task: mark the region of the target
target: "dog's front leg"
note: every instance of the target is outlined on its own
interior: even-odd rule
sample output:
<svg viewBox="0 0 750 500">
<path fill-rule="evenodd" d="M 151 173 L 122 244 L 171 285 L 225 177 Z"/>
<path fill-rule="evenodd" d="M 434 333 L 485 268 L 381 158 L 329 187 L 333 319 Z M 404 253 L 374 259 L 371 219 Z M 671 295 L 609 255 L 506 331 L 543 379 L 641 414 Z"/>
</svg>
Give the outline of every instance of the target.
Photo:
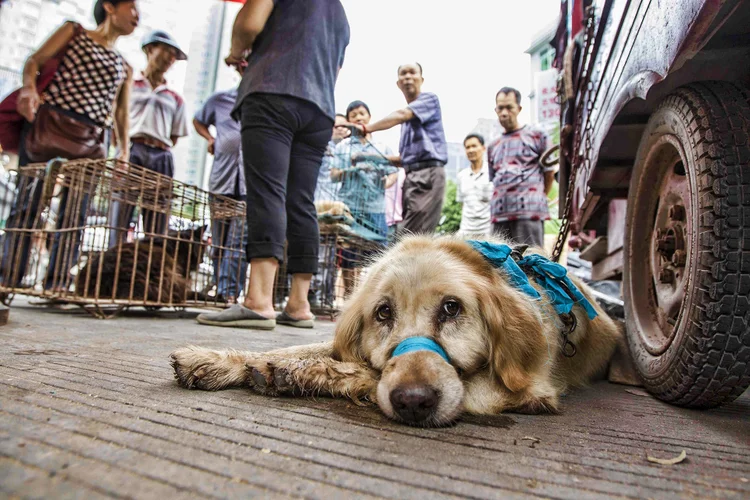
<svg viewBox="0 0 750 500">
<path fill-rule="evenodd" d="M 379 377 L 378 373 L 365 364 L 337 361 L 333 359 L 332 341 L 323 343 L 283 348 L 263 353 L 232 350 L 214 350 L 192 346 L 179 349 L 171 353 L 171 362 L 178 382 L 182 387 L 209 390 L 218 390 L 233 387 L 250 387 L 259 393 L 269 395 L 294 394 L 298 395 L 325 394 L 337 397 L 347 397 L 357 402 L 366 399 L 373 401 Z"/>
<path fill-rule="evenodd" d="M 219 390 L 232 387 L 247 386 L 250 382 L 250 374 L 245 363 L 264 354 L 246 351 L 228 350 L 214 350 L 193 346 L 189 346 L 173 351 L 170 356 L 172 366 L 175 372 L 175 377 L 180 385 L 188 389 Z"/>
<path fill-rule="evenodd" d="M 380 374 L 364 363 L 340 362 L 329 356 L 310 358 L 279 357 L 277 353 L 269 353 L 252 359 L 247 364 L 250 375 L 250 386 L 259 393 L 275 396 L 283 394 L 302 395 L 325 395 L 350 398 L 357 404 L 365 400 L 374 401 Z"/>
<path fill-rule="evenodd" d="M 261 367 L 271 362 L 293 359 L 299 360 L 317 358 L 330 358 L 332 354 L 332 341 L 323 343 L 278 349 L 264 353 L 233 350 L 214 350 L 193 346 L 178 349 L 170 355 L 172 367 L 175 371 L 175 376 L 179 384 L 186 388 L 196 388 L 206 390 L 219 390 L 232 387 L 255 386 L 252 374 L 252 367 Z"/>
</svg>

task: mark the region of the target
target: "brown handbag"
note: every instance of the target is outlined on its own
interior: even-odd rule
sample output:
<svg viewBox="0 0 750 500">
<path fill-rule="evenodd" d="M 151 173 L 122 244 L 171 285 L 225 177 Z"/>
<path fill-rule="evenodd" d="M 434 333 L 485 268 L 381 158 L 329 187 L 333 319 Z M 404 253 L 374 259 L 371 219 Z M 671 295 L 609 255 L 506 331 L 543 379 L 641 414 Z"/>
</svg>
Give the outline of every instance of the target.
<svg viewBox="0 0 750 500">
<path fill-rule="evenodd" d="M 105 144 L 105 131 L 103 127 L 85 123 L 69 116 L 48 105 L 41 105 L 38 110 L 32 127 L 26 137 L 25 144 L 26 154 L 31 162 L 45 162 L 57 157 L 62 157 L 68 159 L 102 159 L 106 157 Z"/>
</svg>

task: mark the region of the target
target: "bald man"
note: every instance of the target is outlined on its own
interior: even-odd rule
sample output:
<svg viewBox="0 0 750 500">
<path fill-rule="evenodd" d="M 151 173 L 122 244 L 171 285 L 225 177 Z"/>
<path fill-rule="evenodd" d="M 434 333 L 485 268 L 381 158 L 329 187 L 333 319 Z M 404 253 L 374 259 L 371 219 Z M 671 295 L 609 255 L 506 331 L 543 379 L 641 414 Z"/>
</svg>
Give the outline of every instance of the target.
<svg viewBox="0 0 750 500">
<path fill-rule="evenodd" d="M 398 156 L 388 158 L 392 163 L 402 166 L 406 173 L 403 189 L 403 220 L 400 231 L 414 233 L 434 233 L 440 219 L 445 189 L 445 177 L 444 166 L 447 162 L 447 148 L 439 100 L 435 94 L 420 91 L 424 81 L 422 67 L 418 62 L 399 65 L 397 85 L 406 99 L 407 106 L 390 114 L 381 120 L 365 125 L 352 125 L 365 134 L 389 129 L 397 125 L 402 125 Z"/>
</svg>

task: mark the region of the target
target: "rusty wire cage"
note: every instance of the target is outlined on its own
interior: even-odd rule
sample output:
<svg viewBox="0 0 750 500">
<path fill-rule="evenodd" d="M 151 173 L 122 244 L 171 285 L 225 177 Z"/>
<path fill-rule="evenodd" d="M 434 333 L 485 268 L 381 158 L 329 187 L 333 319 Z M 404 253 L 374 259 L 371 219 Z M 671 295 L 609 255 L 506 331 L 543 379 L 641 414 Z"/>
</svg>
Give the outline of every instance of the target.
<svg viewBox="0 0 750 500">
<path fill-rule="evenodd" d="M 0 250 L 0 293 L 6 302 L 18 293 L 82 306 L 98 317 L 108 317 L 128 307 L 141 306 L 148 308 L 177 307 L 225 306 L 228 299 L 239 297 L 246 278 L 243 243 L 246 239 L 245 203 L 215 195 L 136 165 L 111 159 L 107 160 L 52 161 L 20 168 L 17 176 L 15 200 L 5 223 Z M 222 279 L 224 293 L 218 293 Z"/>
<path fill-rule="evenodd" d="M 387 207 L 395 203 L 396 191 L 387 187 L 397 182 L 397 170 L 387 159 L 381 146 L 366 139 L 352 138 L 343 141 L 324 158 L 324 169 L 327 161 L 330 172 L 330 182 L 319 183 L 316 193 L 316 207 L 320 229 L 319 270 L 312 282 L 308 298 L 314 313 L 334 316 L 371 259 L 384 249 L 391 235 L 386 220 Z M 277 277 L 275 293 L 275 306 L 282 309 L 289 293 L 290 280 L 282 266 Z"/>
</svg>

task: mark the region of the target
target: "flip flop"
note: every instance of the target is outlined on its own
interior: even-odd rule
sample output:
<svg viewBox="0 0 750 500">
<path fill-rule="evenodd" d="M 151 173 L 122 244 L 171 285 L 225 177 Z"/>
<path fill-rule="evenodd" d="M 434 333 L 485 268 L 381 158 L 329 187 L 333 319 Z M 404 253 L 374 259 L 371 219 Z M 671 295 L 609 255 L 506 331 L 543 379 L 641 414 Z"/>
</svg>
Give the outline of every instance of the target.
<svg viewBox="0 0 750 500">
<path fill-rule="evenodd" d="M 285 310 L 276 316 L 276 323 L 288 326 L 299 328 L 305 328 L 310 329 L 314 327 L 314 322 L 315 316 L 311 319 L 303 319 L 301 320 L 292 318 Z"/>
<path fill-rule="evenodd" d="M 251 329 L 270 330 L 274 329 L 277 323 L 275 319 L 271 318 L 267 318 L 240 304 L 235 304 L 230 307 L 219 312 L 201 314 L 196 318 L 199 323 L 207 325 L 225 327 L 234 327 Z"/>
</svg>

